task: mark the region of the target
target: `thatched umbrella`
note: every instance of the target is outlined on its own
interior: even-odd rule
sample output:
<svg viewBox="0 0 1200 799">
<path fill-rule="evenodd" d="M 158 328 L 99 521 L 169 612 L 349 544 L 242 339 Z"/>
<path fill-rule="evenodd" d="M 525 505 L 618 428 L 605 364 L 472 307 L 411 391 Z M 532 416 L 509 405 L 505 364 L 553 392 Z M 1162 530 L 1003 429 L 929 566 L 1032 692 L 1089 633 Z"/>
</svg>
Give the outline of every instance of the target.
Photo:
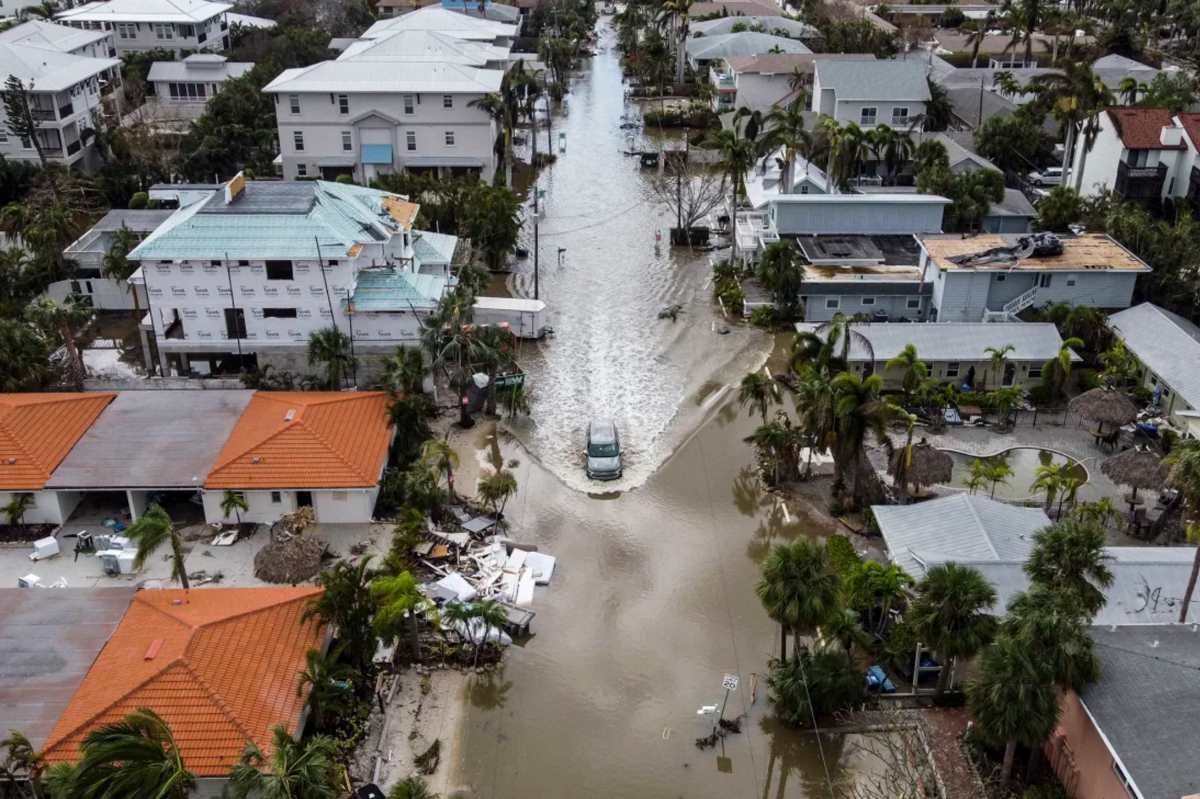
<svg viewBox="0 0 1200 799">
<path fill-rule="evenodd" d="M 1118 390 L 1106 387 L 1097 387 L 1081 394 L 1071 400 L 1069 404 L 1070 411 L 1084 418 L 1099 423 L 1101 433 L 1105 424 L 1110 424 L 1118 427 L 1136 421 L 1138 410 L 1134 403 L 1124 394 Z"/>
<path fill-rule="evenodd" d="M 1160 489 L 1166 484 L 1168 468 L 1157 454 L 1147 448 L 1135 447 L 1126 450 L 1105 460 L 1101 465 L 1101 471 L 1116 483 L 1132 487 L 1132 497 L 1136 499 L 1138 488 L 1153 489 Z"/>
<path fill-rule="evenodd" d="M 924 439 L 911 446 L 911 457 L 906 469 L 901 462 L 905 455 L 905 447 L 896 448 L 892 453 L 887 472 L 895 477 L 898 469 L 903 470 L 903 477 L 906 482 L 917 487 L 950 482 L 953 468 L 953 459 L 949 454 L 934 447 Z"/>
</svg>

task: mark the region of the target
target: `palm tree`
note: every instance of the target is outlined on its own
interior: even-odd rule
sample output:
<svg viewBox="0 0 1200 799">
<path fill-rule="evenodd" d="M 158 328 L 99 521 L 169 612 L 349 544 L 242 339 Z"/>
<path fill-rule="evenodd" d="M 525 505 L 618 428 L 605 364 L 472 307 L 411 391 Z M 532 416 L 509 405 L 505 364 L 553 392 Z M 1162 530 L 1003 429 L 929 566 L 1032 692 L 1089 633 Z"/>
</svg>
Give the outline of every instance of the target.
<svg viewBox="0 0 1200 799">
<path fill-rule="evenodd" d="M 1164 459 L 1164 463 L 1169 467 L 1168 476 L 1168 484 L 1179 490 L 1193 516 L 1200 513 L 1200 443 L 1193 440 L 1178 442 Z M 1182 604 L 1179 623 L 1185 623 L 1200 572 L 1200 524 L 1194 524 L 1187 527 L 1187 539 L 1189 543 L 1197 544 L 1196 554 Z"/>
<path fill-rule="evenodd" d="M 515 336 L 510 328 L 497 325 L 485 325 L 475 328 L 475 332 L 477 359 L 488 374 L 489 380 L 485 412 L 495 416 L 497 407 L 497 393 L 496 380 L 500 369 L 511 362 L 515 343 Z"/>
<path fill-rule="evenodd" d="M 496 153 L 501 156 L 504 166 L 503 173 L 511 174 L 512 152 L 512 138 L 514 123 L 510 109 L 501 95 L 493 92 L 485 94 L 469 102 L 469 106 L 480 109 L 490 116 L 493 121 L 499 123 L 499 130 L 495 147 Z"/>
<path fill-rule="evenodd" d="M 43 296 L 30 302 L 25 311 L 25 318 L 51 340 L 56 339 L 61 341 L 67 352 L 70 364 L 71 379 L 77 389 L 82 390 L 86 369 L 76 341 L 77 331 L 93 317 L 91 309 L 76 301 L 75 297 L 68 297 L 63 303 L 57 303 L 48 297 Z"/>
<path fill-rule="evenodd" d="M 26 492 L 19 492 L 11 495 L 11 500 L 0 509 L 0 513 L 3 513 L 9 526 L 18 526 L 23 524 L 24 517 L 28 510 L 34 503 L 34 497 L 32 493 Z"/>
<path fill-rule="evenodd" d="M 990 459 L 986 462 L 986 476 L 991 484 L 991 489 L 990 498 L 994 499 L 997 485 L 1001 483 L 1008 484 L 1007 478 L 1014 474 L 1013 470 L 1006 461 L 1000 458 Z"/>
<path fill-rule="evenodd" d="M 736 264 L 737 256 L 736 217 L 739 193 L 742 187 L 744 175 L 751 169 L 757 156 L 757 150 L 753 136 L 747 135 L 740 118 L 735 117 L 732 127 L 709 133 L 702 141 L 703 147 L 717 151 L 719 155 L 718 166 L 730 177 L 732 188 L 730 212 L 731 238 L 731 253 L 730 262 Z"/>
<path fill-rule="evenodd" d="M 995 387 L 1000 387 L 1003 382 L 1003 378 L 1008 361 L 1008 355 L 1015 350 L 1015 346 L 1010 344 L 1006 344 L 1000 347 L 988 347 L 984 348 L 984 352 L 988 355 L 989 361 L 989 379 L 994 381 Z"/>
<path fill-rule="evenodd" d="M 1009 603 L 1007 616 L 1003 623 L 1003 630 L 1036 654 L 1036 659 L 1046 670 L 1052 682 L 1064 690 L 1068 689 L 1080 692 L 1088 684 L 1098 680 L 1100 667 L 1094 651 L 1094 642 L 1088 632 L 1091 617 L 1085 613 L 1073 596 L 1035 584 L 1029 591 L 1017 595 Z"/>
<path fill-rule="evenodd" d="M 1114 577 L 1105 562 L 1105 532 L 1097 526 L 1076 517 L 1069 517 L 1045 527 L 1036 534 L 1034 546 L 1024 568 L 1031 582 L 1074 597 L 1085 614 L 1093 615 L 1106 604 L 1104 590 L 1112 584 Z"/>
<path fill-rule="evenodd" d="M 306 668 L 298 674 L 300 678 L 296 696 L 302 696 L 305 690 L 309 689 L 308 702 L 314 731 L 325 732 L 330 717 L 337 719 L 353 707 L 353 670 L 348 665 L 339 662 L 342 649 L 340 645 L 327 655 L 316 649 L 310 649 L 306 654 Z"/>
<path fill-rule="evenodd" d="M 141 319 L 138 289 L 127 281 L 140 266 L 138 262 L 130 261 L 127 256 L 138 244 L 140 240 L 137 234 L 124 225 L 113 233 L 113 241 L 108 252 L 102 258 L 100 270 L 103 277 L 125 283 L 126 290 L 131 292 L 134 304 L 133 314 L 135 319 Z"/>
<path fill-rule="evenodd" d="M 809 634 L 830 618 L 839 607 L 840 578 L 832 569 L 825 547 L 821 544 L 803 538 L 775 546 L 762 564 L 762 576 L 756 587 L 756 593 L 770 618 L 779 623 L 781 628 L 780 660 L 787 660 L 787 636 L 789 629 L 797 639 L 794 656 L 799 657 L 799 635 Z"/>
<path fill-rule="evenodd" d="M 1118 86 L 1118 93 L 1123 105 L 1132 106 L 1137 104 L 1139 93 L 1144 93 L 1148 87 L 1143 83 L 1141 83 L 1134 77 L 1129 76 L 1122 79 Z"/>
<path fill-rule="evenodd" d="M 446 438 L 434 438 L 425 442 L 422 447 L 420 459 L 422 463 L 434 471 L 445 475 L 448 493 L 451 502 L 456 501 L 453 472 L 459 465 L 459 457 L 457 452 Z"/>
<path fill-rule="evenodd" d="M 868 618 L 875 617 L 874 632 L 882 635 L 893 605 L 904 596 L 908 588 L 914 581 L 903 569 L 893 563 L 885 566 L 874 561 L 864 561 L 843 578 L 843 582 L 848 604 L 853 608 L 864 611 L 868 614 Z"/>
<path fill-rule="evenodd" d="M 231 515 L 235 515 L 237 523 L 241 525 L 240 513 L 245 512 L 249 510 L 247 499 L 244 493 L 227 489 L 224 492 L 220 505 L 223 517 L 227 519 Z"/>
<path fill-rule="evenodd" d="M 971 65 L 973 69 L 977 67 L 979 53 L 982 45 L 986 38 L 987 32 L 992 26 L 994 22 L 994 12 L 989 11 L 985 20 L 966 20 L 960 29 L 969 32 L 965 44 L 971 48 Z M 982 119 L 978 123 L 982 125 Z"/>
<path fill-rule="evenodd" d="M 833 379 L 832 386 L 835 395 L 834 412 L 837 422 L 837 437 L 834 452 L 835 461 L 839 461 L 843 478 L 852 482 L 850 509 L 856 510 L 867 504 L 873 504 L 882 498 L 884 491 L 878 475 L 866 456 L 865 445 L 868 433 L 883 441 L 887 423 L 896 417 L 898 408 L 880 399 L 879 394 L 883 380 L 878 374 L 863 378 L 852 372 L 843 372 Z"/>
<path fill-rule="evenodd" d="M 783 193 L 793 193 L 795 185 L 795 166 L 797 158 L 805 158 L 806 166 L 814 148 L 814 138 L 812 132 L 806 129 L 805 116 L 807 112 L 803 96 L 797 98 L 787 105 L 776 109 L 767 116 L 766 123 L 767 127 L 766 140 L 772 149 L 782 147 Z"/>
<path fill-rule="evenodd" d="M 765 375 L 758 371 L 746 373 L 739 385 L 738 402 L 743 407 L 749 407 L 751 413 L 758 411 L 762 418 L 764 426 L 768 421 L 768 414 L 771 406 L 781 402 L 781 393 L 778 385 L 772 377 Z"/>
<path fill-rule="evenodd" d="M 422 385 L 426 371 L 425 358 L 420 348 L 400 346 L 385 363 L 383 384 L 391 394 L 408 396 L 422 393 Z"/>
<path fill-rule="evenodd" d="M 418 613 L 428 611 L 433 604 L 418 588 L 417 580 L 408 570 L 394 576 L 378 576 L 371 584 L 371 595 L 378 606 L 374 619 L 374 628 L 379 637 L 387 642 L 398 639 L 402 627 L 408 626 L 413 662 L 420 662 L 421 656 Z"/>
<path fill-rule="evenodd" d="M 170 544 L 172 565 L 171 578 L 178 580 L 185 591 L 190 589 L 185 563 L 182 540 L 169 515 L 161 506 L 156 503 L 150 505 L 142 515 L 128 527 L 125 534 L 138 546 L 134 562 L 135 568 L 140 570 L 148 558 L 164 544 Z"/>
<path fill-rule="evenodd" d="M 661 7 L 661 14 L 673 17 L 677 34 L 676 45 L 675 84 L 683 84 L 686 76 L 686 44 L 689 32 L 689 20 L 690 10 L 694 0 L 663 0 Z"/>
<path fill-rule="evenodd" d="M 418 776 L 410 776 L 396 784 L 388 795 L 388 799 L 438 799 L 438 795 L 429 788 L 424 779 Z"/>
<path fill-rule="evenodd" d="M 1035 479 L 1029 490 L 1036 492 L 1045 492 L 1045 499 L 1044 508 L 1049 514 L 1057 496 L 1063 491 L 1068 473 L 1073 467 L 1069 462 L 1057 463 L 1053 461 L 1037 465 L 1035 472 Z"/>
<path fill-rule="evenodd" d="M 507 614 L 504 608 L 499 602 L 492 600 L 485 600 L 476 604 L 474 616 L 484 628 L 479 642 L 477 642 L 475 654 L 475 665 L 477 665 L 481 649 L 487 642 L 492 630 L 501 630 L 508 621 Z"/>
<path fill-rule="evenodd" d="M 1071 337 L 1064 340 L 1057 355 L 1045 363 L 1043 367 L 1043 381 L 1049 388 L 1049 394 L 1052 399 L 1057 399 L 1064 393 L 1072 372 L 1072 358 L 1074 354 L 1071 348 L 1081 348 L 1085 346 L 1083 340 L 1075 337 Z"/>
<path fill-rule="evenodd" d="M 937 685 L 937 696 L 942 696 L 946 690 L 958 659 L 971 657 L 983 649 L 993 637 L 997 622 L 990 612 L 996 600 L 996 592 L 980 572 L 972 568 L 953 563 L 932 567 L 916 588 L 916 596 L 908 610 L 908 619 L 920 640 L 938 654 L 942 662 Z"/>
<path fill-rule="evenodd" d="M 894 357 L 888 360 L 885 365 L 886 370 L 898 369 L 902 371 L 901 384 L 907 402 L 920 383 L 928 377 L 928 366 L 919 359 L 916 348 L 913 344 L 909 343 Z"/>
<path fill-rule="evenodd" d="M 841 645 L 848 656 L 856 644 L 862 647 L 870 646 L 871 637 L 863 627 L 859 612 L 850 608 L 843 608 L 833 612 L 819 627 L 820 638 L 827 642 L 836 642 Z"/>
<path fill-rule="evenodd" d="M 304 622 L 315 618 L 336 630 L 337 637 L 356 672 L 360 676 L 359 687 L 369 684 L 374 674 L 373 660 L 377 645 L 373 624 L 375 605 L 370 592 L 372 573 L 370 567 L 372 558 L 368 556 L 357 563 L 340 560 L 332 568 L 321 572 L 319 580 L 322 591 L 310 600 L 302 616 Z"/>
<path fill-rule="evenodd" d="M 1074 178 L 1076 192 L 1081 190 L 1083 168 L 1089 151 L 1099 130 L 1098 115 L 1102 109 L 1112 105 L 1112 99 L 1107 88 L 1084 59 L 1067 61 L 1062 71 L 1036 76 L 1031 82 L 1041 104 L 1051 110 L 1055 118 L 1066 128 L 1067 138 L 1063 163 L 1063 186 L 1069 185 L 1069 179 Z M 1081 137 L 1085 140 L 1078 174 L 1071 174 L 1075 151 Z"/>
<path fill-rule="evenodd" d="M 9 736 L 0 742 L 0 746 L 4 751 L 4 759 L 0 771 L 0 779 L 7 783 L 19 785 L 24 784 L 28 786 L 30 799 L 39 799 L 42 795 L 42 778 L 47 769 L 47 764 L 41 752 L 37 751 L 30 740 L 23 734 L 15 730 L 10 730 Z"/>
<path fill-rule="evenodd" d="M 880 124 L 866 133 L 867 142 L 875 157 L 885 167 L 885 174 L 881 176 L 884 185 L 890 185 L 894 183 L 896 175 L 900 168 L 911 159 L 914 147 L 911 137 L 906 132 L 899 132 L 887 125 Z"/>
<path fill-rule="evenodd" d="M 116 799 L 135 796 L 150 799 L 185 799 L 196 784 L 195 777 L 187 768 L 167 722 L 149 708 L 139 708 L 120 721 L 104 725 L 88 733 L 80 748 L 82 757 L 72 776 L 70 796 Z"/>
<path fill-rule="evenodd" d="M 455 601 L 445 603 L 441 610 L 442 619 L 452 625 L 462 644 L 468 644 L 475 645 L 473 623 L 477 616 L 477 604 Z"/>
<path fill-rule="evenodd" d="M 319 735 L 301 741 L 293 737 L 281 726 L 275 726 L 273 730 L 272 751 L 269 759 L 254 742 L 248 743 L 239 762 L 232 768 L 229 779 L 229 788 L 233 799 L 335 799 L 342 795 L 342 769 L 337 762 L 337 744 L 333 739 Z"/>
<path fill-rule="evenodd" d="M 1060 712 L 1059 700 L 1053 684 L 1035 659 L 1039 653 L 1031 651 L 1025 643 L 1009 635 L 1002 635 L 985 650 L 981 660 L 978 678 L 968 684 L 967 693 L 970 710 L 985 740 L 1005 748 L 1000 778 L 1002 785 L 1007 785 L 1011 773 L 1017 744 L 1029 747 L 1039 746 L 1053 731 L 1057 725 Z"/>
<path fill-rule="evenodd" d="M 497 519 L 503 518 L 503 512 L 507 502 L 517 491 L 518 486 L 515 476 L 510 472 L 500 467 L 483 476 L 479 481 L 477 488 L 479 497 L 492 508 L 493 513 Z"/>
<path fill-rule="evenodd" d="M 346 374 L 355 370 L 356 362 L 349 337 L 334 326 L 314 330 L 308 342 L 307 359 L 309 366 L 321 365 L 325 373 L 325 384 L 328 389 L 337 390 L 341 388 Z"/>
</svg>

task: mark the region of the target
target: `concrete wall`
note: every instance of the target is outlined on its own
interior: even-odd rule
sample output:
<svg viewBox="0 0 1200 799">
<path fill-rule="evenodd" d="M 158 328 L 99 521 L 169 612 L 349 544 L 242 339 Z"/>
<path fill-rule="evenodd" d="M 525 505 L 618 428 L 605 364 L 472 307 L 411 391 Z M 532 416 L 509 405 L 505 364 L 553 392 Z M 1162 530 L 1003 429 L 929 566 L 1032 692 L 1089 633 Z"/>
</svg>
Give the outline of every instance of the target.
<svg viewBox="0 0 1200 799">
<path fill-rule="evenodd" d="M 1101 271 L 1072 273 L 1056 272 L 1050 276 L 1050 286 L 1039 285 L 1037 303 L 1062 302 L 1105 309 L 1124 309 L 1131 305 L 1136 282 L 1140 273 L 1129 271 Z"/>
<path fill-rule="evenodd" d="M 886 311 L 889 319 L 894 320 L 904 317 L 913 320 L 922 319 L 928 299 L 915 295 L 874 296 L 874 305 L 862 305 L 863 294 L 821 294 L 801 297 L 805 302 L 804 320 L 808 322 L 821 322 L 830 321 L 838 312 L 850 316 L 860 313 L 871 315 L 878 310 Z M 838 300 L 838 308 L 829 308 L 826 300 Z M 916 302 L 919 306 L 911 309 L 908 304 L 909 299 Z"/>
<path fill-rule="evenodd" d="M 951 363 L 947 361 L 934 361 L 922 358 L 928 367 L 930 377 L 940 381 L 954 382 L 961 385 L 967 377 L 969 371 L 973 366 L 975 370 L 974 386 L 978 389 L 992 390 L 1001 386 L 1002 375 L 992 375 L 990 361 L 982 358 L 976 361 L 962 361 L 957 363 L 957 374 L 949 375 Z M 1010 361 L 1014 368 L 1012 385 L 1031 387 L 1040 383 L 1042 362 L 1030 362 Z M 874 372 L 883 376 L 885 389 L 900 389 L 903 376 L 903 369 L 884 370 L 885 362 L 875 363 Z"/>
<path fill-rule="evenodd" d="M 940 270 L 933 267 L 936 272 L 934 283 L 934 305 L 938 310 L 937 321 L 981 321 L 984 310 L 999 311 L 1008 302 L 1035 286 L 1038 290 L 1034 304 L 1038 306 L 1057 302 L 1107 309 L 1122 309 L 1130 306 L 1138 273 L 1130 271 L 1074 272 L 1057 271 L 1044 273 L 990 270 Z M 1050 285 L 1043 285 L 1045 277 Z"/>
<path fill-rule="evenodd" d="M 1015 234 L 1025 234 L 1032 231 L 1032 219 L 1028 217 L 992 215 L 984 218 L 981 225 L 983 232 L 990 233 Z"/>
<path fill-rule="evenodd" d="M 925 102 L 900 102 L 888 100 L 868 101 L 845 101 L 837 100 L 833 115 L 841 123 L 853 122 L 866 130 L 880 124 L 905 129 L 925 113 Z M 874 108 L 876 112 L 876 121 L 874 125 L 863 122 L 861 116 L 863 108 Z M 902 123 L 893 123 L 893 111 L 899 109 L 907 109 L 908 113 L 907 121 Z"/>
<path fill-rule="evenodd" d="M 279 519 L 282 514 L 294 511 L 297 507 L 296 491 L 246 491 L 242 492 L 250 509 L 239 514 L 242 522 L 270 523 Z M 205 520 L 210 523 L 236 523 L 237 515 L 224 516 L 220 507 L 225 493 L 222 489 L 209 489 L 202 492 Z M 273 493 L 278 495 L 278 503 L 273 498 Z"/>
<path fill-rule="evenodd" d="M 378 489 L 365 490 L 361 489 L 351 489 L 343 491 L 314 491 L 313 495 L 317 521 L 321 523 L 365 523 L 371 520 Z"/>
<path fill-rule="evenodd" d="M 1056 730 L 1044 747 L 1047 761 L 1073 799 L 1128 799 L 1132 794 L 1125 787 L 1114 769 L 1114 757 L 1075 692 L 1067 691 L 1061 702 L 1062 713 Z"/>
<path fill-rule="evenodd" d="M 131 310 L 135 307 L 133 293 L 126 282 L 101 277 L 58 281 L 50 284 L 46 290 L 46 296 L 60 303 L 70 296 L 77 293 L 82 297 L 90 299 L 92 307 L 101 310 Z M 144 310 L 147 306 L 145 287 L 140 285 L 135 289 L 138 293 L 139 307 Z"/>
<path fill-rule="evenodd" d="M 0 492 L 0 506 L 7 505 L 17 495 L 23 493 L 32 493 L 34 502 L 27 510 L 23 518 L 23 524 L 63 524 L 80 502 L 82 495 L 78 492 L 67 491 L 59 492 L 48 490 L 31 492 Z M 7 523 L 7 519 L 0 516 L 0 522 Z"/>
<path fill-rule="evenodd" d="M 378 492 L 377 488 L 367 489 L 348 489 L 340 491 L 324 489 L 311 491 L 317 523 L 365 523 L 370 522 Z M 297 490 L 289 489 L 276 492 L 255 490 L 243 491 L 250 509 L 240 513 L 242 522 L 272 523 L 285 513 L 293 511 L 298 507 Z M 215 489 L 203 491 L 203 503 L 206 521 L 210 523 L 234 523 L 237 519 L 235 515 L 225 516 L 219 508 L 224 497 L 224 490 Z M 275 502 L 271 494 L 277 494 L 279 501 Z"/>
<path fill-rule="evenodd" d="M 1080 194 L 1084 196 L 1094 196 L 1106 189 L 1115 188 L 1118 165 L 1125 151 L 1124 146 L 1116 129 L 1107 113 L 1101 113 L 1098 117 L 1100 128 L 1091 148 L 1085 152 L 1082 140 L 1075 149 L 1069 184 L 1073 187 L 1078 185 Z M 1078 171 L 1082 164 L 1082 174 Z"/>
<path fill-rule="evenodd" d="M 83 29 L 112 31 L 117 52 L 122 55 L 128 52 L 140 52 L 158 49 L 171 50 L 178 54 L 182 51 L 206 51 L 219 52 L 228 46 L 228 31 L 220 28 L 225 19 L 225 14 L 221 13 L 201 22 L 192 25 L 170 24 L 160 25 L 149 21 L 143 22 L 115 24 L 106 22 L 85 22 L 69 18 L 55 20 L 60 23 Z"/>
</svg>

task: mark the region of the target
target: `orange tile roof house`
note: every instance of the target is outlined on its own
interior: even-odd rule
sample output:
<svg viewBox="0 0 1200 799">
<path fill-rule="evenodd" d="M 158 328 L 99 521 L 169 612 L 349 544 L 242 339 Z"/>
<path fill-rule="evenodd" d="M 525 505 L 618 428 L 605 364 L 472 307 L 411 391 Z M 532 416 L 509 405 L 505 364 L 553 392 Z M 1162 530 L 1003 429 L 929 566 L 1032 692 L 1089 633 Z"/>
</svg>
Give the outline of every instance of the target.
<svg viewBox="0 0 1200 799">
<path fill-rule="evenodd" d="M 243 493 L 250 509 L 240 514 L 243 521 L 274 521 L 279 515 L 305 503 L 313 506 L 319 522 L 369 522 L 393 433 L 388 414 L 389 397 L 384 392 L 257 392 L 246 407 L 203 483 L 206 517 L 211 521 L 224 519 L 219 506 L 226 490 Z"/>
<path fill-rule="evenodd" d="M 42 490 L 55 470 L 116 395 L 112 393 L 26 393 L 22 394 L 0 394 L 0 505 L 9 503 L 14 493 L 33 493 L 34 505 L 25 513 L 25 523 L 62 523 L 78 505 L 79 495 Z"/>
<path fill-rule="evenodd" d="M 76 761 L 86 733 L 143 706 L 153 709 L 169 723 L 186 766 L 201 780 L 200 793 L 213 795 L 249 742 L 255 743 L 270 758 L 273 726 L 280 725 L 296 735 L 304 722 L 307 694 L 299 680 L 309 649 L 322 649 L 327 643 L 324 631 L 315 620 L 301 620 L 307 603 L 320 588 L 208 588 L 193 590 L 144 590 L 137 593 L 121 621 L 87 673 L 46 740 L 43 752 L 49 762 Z"/>
</svg>

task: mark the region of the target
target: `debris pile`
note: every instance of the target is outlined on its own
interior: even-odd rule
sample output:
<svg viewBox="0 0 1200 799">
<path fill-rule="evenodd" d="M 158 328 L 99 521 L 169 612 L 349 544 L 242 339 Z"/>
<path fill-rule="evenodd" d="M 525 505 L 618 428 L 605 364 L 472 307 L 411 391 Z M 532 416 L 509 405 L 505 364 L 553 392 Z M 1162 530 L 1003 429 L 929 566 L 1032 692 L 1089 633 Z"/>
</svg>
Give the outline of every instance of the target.
<svg viewBox="0 0 1200 799">
<path fill-rule="evenodd" d="M 284 540 L 273 540 L 258 551 L 254 559 L 254 572 L 258 578 L 270 583 L 295 584 L 309 580 L 316 576 L 320 571 L 325 545 L 319 540 L 301 535 Z"/>
</svg>

